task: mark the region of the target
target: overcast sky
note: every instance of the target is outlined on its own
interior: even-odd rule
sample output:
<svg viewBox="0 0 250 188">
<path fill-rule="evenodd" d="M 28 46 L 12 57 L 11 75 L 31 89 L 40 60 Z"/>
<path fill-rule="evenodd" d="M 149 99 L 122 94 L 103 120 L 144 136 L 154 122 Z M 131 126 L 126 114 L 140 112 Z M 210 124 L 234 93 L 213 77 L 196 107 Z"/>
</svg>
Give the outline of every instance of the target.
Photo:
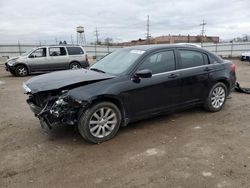
<svg viewBox="0 0 250 188">
<path fill-rule="evenodd" d="M 246 34 L 250 34 L 250 0 L 160 0 L 67 0 L 0 0 L 0 43 L 16 43 L 18 39 L 22 43 L 39 43 L 40 40 L 44 45 L 46 39 L 47 44 L 55 42 L 55 37 L 58 40 L 66 40 L 70 44 L 72 34 L 75 43 L 76 31 L 76 26 L 80 25 L 85 27 L 87 41 L 90 42 L 94 40 L 94 31 L 97 26 L 101 39 L 110 37 L 119 42 L 141 38 L 145 38 L 147 14 L 150 16 L 150 34 L 153 36 L 166 35 L 170 34 L 175 35 L 181 34 L 185 35 L 189 34 L 194 35 L 200 34 L 201 26 L 199 25 L 204 19 L 207 24 L 205 28 L 205 34 L 220 36 L 221 39 L 229 39 Z"/>
</svg>

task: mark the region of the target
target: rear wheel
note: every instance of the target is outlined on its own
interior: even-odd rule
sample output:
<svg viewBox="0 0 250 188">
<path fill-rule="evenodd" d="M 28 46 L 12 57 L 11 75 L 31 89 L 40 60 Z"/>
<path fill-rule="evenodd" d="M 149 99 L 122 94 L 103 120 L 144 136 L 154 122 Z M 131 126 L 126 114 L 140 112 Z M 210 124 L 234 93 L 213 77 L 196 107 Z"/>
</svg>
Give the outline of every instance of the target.
<svg viewBox="0 0 250 188">
<path fill-rule="evenodd" d="M 211 112 L 215 112 L 220 111 L 223 107 L 226 101 L 227 95 L 227 88 L 224 83 L 218 82 L 220 83 L 217 83 L 212 87 L 206 100 L 204 105 L 205 109 Z"/>
<path fill-rule="evenodd" d="M 80 116 L 78 127 L 79 131 L 83 138 L 90 142 L 95 143 L 100 143 L 108 140 L 114 137 L 116 134 L 120 126 L 121 122 L 121 113 L 117 106 L 115 104 L 108 102 L 101 102 L 95 104 L 85 111 L 86 112 Z"/>
<path fill-rule="evenodd" d="M 16 67 L 15 71 L 15 75 L 17 76 L 24 77 L 22 76 L 27 76 L 28 75 L 28 71 L 27 67 L 23 65 L 20 65 Z"/>
<path fill-rule="evenodd" d="M 70 69 L 79 69 L 83 67 L 77 62 L 73 62 L 71 63 L 70 64 Z"/>
</svg>

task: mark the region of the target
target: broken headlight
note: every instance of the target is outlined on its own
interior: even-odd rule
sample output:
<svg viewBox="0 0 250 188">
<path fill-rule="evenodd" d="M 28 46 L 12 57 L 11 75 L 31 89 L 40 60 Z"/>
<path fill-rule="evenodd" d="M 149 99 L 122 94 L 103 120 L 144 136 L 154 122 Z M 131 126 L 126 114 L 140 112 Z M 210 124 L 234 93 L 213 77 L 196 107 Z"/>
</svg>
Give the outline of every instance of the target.
<svg viewBox="0 0 250 188">
<path fill-rule="evenodd" d="M 51 114 L 57 117 L 59 117 L 63 114 L 68 110 L 68 92 L 69 91 L 65 90 L 61 92 L 62 94 L 54 103 L 51 108 L 50 111 Z"/>
</svg>

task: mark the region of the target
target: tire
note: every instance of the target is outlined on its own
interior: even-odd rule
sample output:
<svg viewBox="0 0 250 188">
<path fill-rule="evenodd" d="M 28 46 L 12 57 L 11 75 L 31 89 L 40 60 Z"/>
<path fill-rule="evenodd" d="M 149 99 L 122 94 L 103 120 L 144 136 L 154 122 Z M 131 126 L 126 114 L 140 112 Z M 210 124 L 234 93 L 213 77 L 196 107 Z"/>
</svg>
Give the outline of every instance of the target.
<svg viewBox="0 0 250 188">
<path fill-rule="evenodd" d="M 207 111 L 211 112 L 215 112 L 220 111 L 223 107 L 226 101 L 228 93 L 227 88 L 224 83 L 220 82 L 217 82 L 210 90 L 208 96 L 205 102 L 204 107 Z"/>
<path fill-rule="evenodd" d="M 20 66 L 17 66 L 15 70 L 15 74 L 16 76 L 23 77 L 28 75 L 28 71 L 27 67 L 23 65 L 18 65 Z"/>
<path fill-rule="evenodd" d="M 101 102 L 93 105 L 89 108 L 80 116 L 78 124 L 78 129 L 82 137 L 87 141 L 93 143 L 99 143 L 112 139 L 116 134 L 119 129 L 121 122 L 122 118 L 121 113 L 117 106 L 114 104 L 110 102 Z"/>
<path fill-rule="evenodd" d="M 72 69 L 79 69 L 83 67 L 77 62 L 73 62 L 71 63 L 70 64 L 69 68 Z"/>
</svg>

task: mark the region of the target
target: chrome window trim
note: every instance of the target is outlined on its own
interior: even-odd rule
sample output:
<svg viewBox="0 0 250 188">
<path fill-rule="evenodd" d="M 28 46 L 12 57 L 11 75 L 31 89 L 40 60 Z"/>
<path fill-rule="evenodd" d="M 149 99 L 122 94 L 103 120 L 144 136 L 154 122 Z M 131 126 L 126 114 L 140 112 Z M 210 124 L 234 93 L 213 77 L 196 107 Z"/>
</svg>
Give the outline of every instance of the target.
<svg viewBox="0 0 250 188">
<path fill-rule="evenodd" d="M 152 74 L 152 77 L 155 76 L 167 74 L 176 72 L 181 71 L 190 70 L 203 67 L 211 66 L 214 64 L 206 64 L 208 65 L 204 65 L 193 67 L 187 68 L 179 69 L 171 71 L 165 72 L 154 74 Z"/>
</svg>

